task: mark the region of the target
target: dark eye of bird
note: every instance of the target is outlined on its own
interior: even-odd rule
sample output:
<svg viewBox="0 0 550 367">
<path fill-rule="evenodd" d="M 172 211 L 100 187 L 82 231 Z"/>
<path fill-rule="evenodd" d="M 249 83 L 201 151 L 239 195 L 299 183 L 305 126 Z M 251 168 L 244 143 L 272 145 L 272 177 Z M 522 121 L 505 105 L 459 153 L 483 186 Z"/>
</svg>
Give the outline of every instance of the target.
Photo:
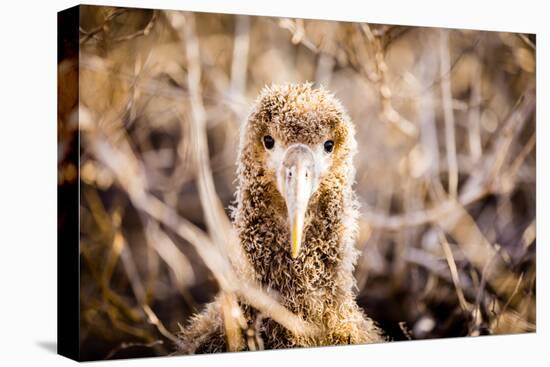
<svg viewBox="0 0 550 367">
<path fill-rule="evenodd" d="M 267 135 L 263 137 L 263 141 L 266 148 L 267 149 L 271 149 L 274 147 L 275 141 L 270 135 Z"/>
<path fill-rule="evenodd" d="M 328 153 L 332 152 L 334 148 L 334 141 L 330 140 L 327 140 L 324 144 L 324 150 Z"/>
</svg>

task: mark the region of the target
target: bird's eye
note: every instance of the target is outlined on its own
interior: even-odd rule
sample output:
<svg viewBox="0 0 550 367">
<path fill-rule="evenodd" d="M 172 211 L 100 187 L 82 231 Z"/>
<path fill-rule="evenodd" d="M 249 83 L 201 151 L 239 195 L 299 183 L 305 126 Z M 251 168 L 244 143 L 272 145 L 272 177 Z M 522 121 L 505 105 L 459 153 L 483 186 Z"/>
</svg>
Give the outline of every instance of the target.
<svg viewBox="0 0 550 367">
<path fill-rule="evenodd" d="M 324 150 L 328 153 L 332 152 L 334 148 L 334 141 L 332 140 L 327 140 L 324 144 Z"/>
<path fill-rule="evenodd" d="M 274 147 L 275 141 L 270 135 L 267 135 L 263 137 L 263 140 L 265 148 L 270 150 L 271 149 Z"/>
</svg>

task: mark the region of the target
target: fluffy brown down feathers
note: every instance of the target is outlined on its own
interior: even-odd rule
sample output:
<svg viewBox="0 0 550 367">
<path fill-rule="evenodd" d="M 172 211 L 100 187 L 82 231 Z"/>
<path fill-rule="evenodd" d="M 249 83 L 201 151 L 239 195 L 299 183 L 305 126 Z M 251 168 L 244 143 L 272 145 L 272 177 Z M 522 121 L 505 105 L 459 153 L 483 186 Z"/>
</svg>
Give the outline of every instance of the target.
<svg viewBox="0 0 550 367">
<path fill-rule="evenodd" d="M 352 159 L 356 151 L 355 131 L 352 123 L 338 100 L 324 88 L 314 89 L 310 83 L 300 84 L 272 85 L 261 92 L 247 121 L 242 125 L 238 162 L 238 186 L 233 218 L 241 244 L 258 280 L 264 288 L 279 291 L 281 304 L 297 315 L 319 327 L 322 331 L 317 337 L 298 337 L 269 318 L 262 318 L 260 330 L 265 349 L 379 342 L 383 340 L 379 330 L 356 304 L 354 290 L 356 283 L 352 273 L 358 254 L 354 244 L 357 231 L 357 204 L 352 187 L 355 175 Z M 334 139 L 335 145 L 330 173 L 321 182 L 319 188 L 311 197 L 306 219 L 304 243 L 302 250 L 296 259 L 291 258 L 288 250 L 289 232 L 285 202 L 277 190 L 272 175 L 265 167 L 265 150 L 261 138 L 268 133 L 282 143 L 320 144 L 328 138 Z M 226 351 L 223 323 L 218 299 L 206 306 L 203 312 L 195 316 L 181 334 L 184 347 L 182 353 L 209 353 Z M 244 302 L 240 304 L 250 325 L 257 322 L 258 312 Z"/>
</svg>

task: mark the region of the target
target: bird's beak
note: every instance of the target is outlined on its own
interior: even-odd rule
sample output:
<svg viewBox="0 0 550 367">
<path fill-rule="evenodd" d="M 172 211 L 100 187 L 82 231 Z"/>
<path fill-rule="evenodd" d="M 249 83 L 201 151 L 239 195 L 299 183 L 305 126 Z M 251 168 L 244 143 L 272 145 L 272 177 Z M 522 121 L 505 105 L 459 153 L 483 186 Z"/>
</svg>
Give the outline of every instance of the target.
<svg viewBox="0 0 550 367">
<path fill-rule="evenodd" d="M 295 259 L 298 255 L 301 248 L 304 225 L 304 221 L 310 194 L 304 178 L 298 178 L 292 182 L 296 195 L 293 197 L 287 196 L 287 206 L 289 206 L 289 220 L 291 228 L 291 257 Z M 296 175 L 305 175 L 298 171 Z"/>
<path fill-rule="evenodd" d="M 278 181 L 279 187 L 285 199 L 287 208 L 290 227 L 291 257 L 296 258 L 299 254 L 302 243 L 305 217 L 309 201 L 314 189 L 315 171 L 315 163 L 313 153 L 309 147 L 301 144 L 296 144 L 291 146 L 286 150 L 281 167 L 278 173 Z"/>
</svg>

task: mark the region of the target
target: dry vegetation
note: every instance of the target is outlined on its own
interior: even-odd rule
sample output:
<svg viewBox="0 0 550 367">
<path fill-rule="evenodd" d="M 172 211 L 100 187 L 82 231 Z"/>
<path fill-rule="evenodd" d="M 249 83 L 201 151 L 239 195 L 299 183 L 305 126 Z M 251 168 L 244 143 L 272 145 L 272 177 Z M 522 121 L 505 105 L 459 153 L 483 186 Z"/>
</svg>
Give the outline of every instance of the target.
<svg viewBox="0 0 550 367">
<path fill-rule="evenodd" d="M 289 19 L 110 8 L 84 6 L 81 11 L 79 72 L 75 58 L 67 57 L 58 65 L 61 81 L 70 73 L 80 73 L 80 104 L 71 98 L 77 85 L 63 84 L 60 89 L 59 134 L 67 144 L 60 146 L 60 183 L 74 181 L 76 169 L 63 159 L 75 146 L 79 131 L 81 143 L 81 295 L 81 352 L 84 359 L 163 355 L 173 352 L 179 327 L 219 291 L 223 292 L 228 310 L 237 311 L 236 294 L 295 332 L 315 332 L 277 303 L 275 296 L 253 286 L 246 280 L 247 264 L 243 261 L 225 210 L 233 200 L 238 129 L 256 95 L 265 84 L 309 80 L 326 85 L 342 100 L 356 125 L 360 151 L 355 161 L 358 172 L 356 190 L 363 206 L 357 246 L 363 251 L 356 270 L 359 303 L 393 340 L 524 332 L 535 331 L 535 231 L 535 39 L 532 35 Z M 243 326 L 236 311 L 226 318 L 226 329 L 237 339 Z"/>
</svg>

